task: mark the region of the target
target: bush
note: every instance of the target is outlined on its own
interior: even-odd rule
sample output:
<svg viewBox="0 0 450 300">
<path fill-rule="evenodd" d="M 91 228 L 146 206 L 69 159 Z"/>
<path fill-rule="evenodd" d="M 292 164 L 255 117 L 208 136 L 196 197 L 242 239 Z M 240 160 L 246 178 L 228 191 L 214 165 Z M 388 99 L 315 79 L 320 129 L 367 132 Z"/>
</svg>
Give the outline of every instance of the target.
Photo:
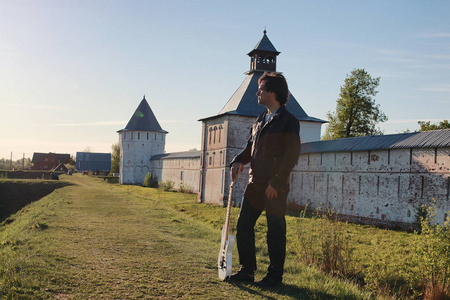
<svg viewBox="0 0 450 300">
<path fill-rule="evenodd" d="M 181 184 L 178 191 L 182 193 L 191 193 L 191 187 L 189 185 L 185 184 Z"/>
<path fill-rule="evenodd" d="M 163 189 L 165 191 L 171 191 L 173 188 L 175 184 L 175 182 L 171 180 L 167 180 L 165 181 L 160 181 L 159 184 L 159 188 Z"/>
<path fill-rule="evenodd" d="M 433 198 L 433 204 L 426 208 L 426 218 L 421 217 L 421 234 L 416 236 L 415 251 L 416 260 L 421 266 L 420 274 L 418 276 L 419 285 L 422 287 L 422 290 L 417 292 L 426 299 L 447 299 L 450 295 L 449 281 L 450 275 L 450 218 L 448 217 L 442 226 L 434 222 L 434 218 L 436 214 L 436 200 Z"/>
<path fill-rule="evenodd" d="M 302 226 L 298 226 L 297 233 L 299 243 L 298 248 L 298 255 L 301 261 L 308 265 L 313 264 L 317 265 L 320 269 L 329 274 L 347 277 L 352 277 L 356 271 L 352 261 L 353 249 L 345 227 L 346 222 L 340 222 L 337 218 L 335 213 L 330 210 L 325 213 L 320 212 L 320 206 L 313 214 L 312 218 L 318 221 L 321 225 L 316 228 L 312 231 L 306 231 Z M 311 213 L 307 207 L 300 215 L 301 218 Z"/>
<path fill-rule="evenodd" d="M 146 187 L 158 188 L 158 179 L 156 175 L 152 175 L 149 171 L 144 179 L 143 186 Z"/>
</svg>

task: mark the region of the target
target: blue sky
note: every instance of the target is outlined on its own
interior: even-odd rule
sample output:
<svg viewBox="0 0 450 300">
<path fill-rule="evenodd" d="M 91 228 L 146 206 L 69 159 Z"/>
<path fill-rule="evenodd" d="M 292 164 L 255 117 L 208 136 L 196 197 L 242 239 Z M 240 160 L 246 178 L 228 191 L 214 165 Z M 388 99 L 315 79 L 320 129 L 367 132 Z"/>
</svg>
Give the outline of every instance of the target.
<svg viewBox="0 0 450 300">
<path fill-rule="evenodd" d="M 381 77 L 376 102 L 390 120 L 378 126 L 387 134 L 418 129 L 417 120 L 437 122 L 450 118 L 450 1 L 179 1 L 132 1 L 0 0 L 0 157 L 13 158 L 31 157 L 33 152 L 75 153 L 89 148 L 93 152 L 110 152 L 111 145 L 118 142 L 117 130 L 124 128 L 144 94 L 163 129 L 169 132 L 166 142 L 166 152 L 182 151 L 201 147 L 201 119 L 217 114 L 244 80 L 251 61 L 247 55 L 261 38 L 264 31 L 280 53 L 276 69 L 284 73 L 292 93 L 309 116 L 326 119 L 326 112 L 335 110 L 337 99 L 345 78 L 353 69 L 364 68 L 374 77 Z"/>
</svg>

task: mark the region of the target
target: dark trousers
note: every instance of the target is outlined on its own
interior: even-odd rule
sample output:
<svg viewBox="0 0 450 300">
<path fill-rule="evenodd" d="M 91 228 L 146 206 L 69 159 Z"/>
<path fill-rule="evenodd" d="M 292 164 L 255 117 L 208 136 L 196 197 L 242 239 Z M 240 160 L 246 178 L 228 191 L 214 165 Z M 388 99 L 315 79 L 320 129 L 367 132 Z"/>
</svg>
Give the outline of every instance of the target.
<svg viewBox="0 0 450 300">
<path fill-rule="evenodd" d="M 256 222 L 263 210 L 266 210 L 267 226 L 267 240 L 270 263 L 268 270 L 269 275 L 281 280 L 282 279 L 286 252 L 286 225 L 285 216 L 287 195 L 289 190 L 288 186 L 278 192 L 278 198 L 270 200 L 264 195 L 268 184 L 260 184 L 248 183 L 246 189 L 237 224 L 237 244 L 240 262 L 243 268 L 252 272 L 257 269 L 255 250 L 255 235 L 254 228 Z"/>
</svg>

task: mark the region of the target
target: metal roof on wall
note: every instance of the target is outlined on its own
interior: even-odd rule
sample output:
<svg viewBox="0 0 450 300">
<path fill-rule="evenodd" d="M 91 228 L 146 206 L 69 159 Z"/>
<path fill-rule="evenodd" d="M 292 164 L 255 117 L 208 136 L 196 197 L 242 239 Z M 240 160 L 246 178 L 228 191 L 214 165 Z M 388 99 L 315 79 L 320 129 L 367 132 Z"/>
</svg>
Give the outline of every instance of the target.
<svg viewBox="0 0 450 300">
<path fill-rule="evenodd" d="M 427 148 L 450 147 L 450 129 L 444 129 L 440 130 L 384 135 L 380 135 L 348 138 L 324 141 L 305 143 L 301 145 L 301 153 L 304 154 L 309 153 L 332 152 L 342 152 L 347 151 L 351 152 L 356 151 L 381 150 L 389 149 L 412 148 Z"/>
<path fill-rule="evenodd" d="M 167 153 L 155 155 L 151 157 L 151 160 L 168 159 L 173 159 L 192 158 L 199 158 L 201 153 L 201 151 L 197 150 L 193 151 L 185 151 L 181 152 Z"/>
</svg>

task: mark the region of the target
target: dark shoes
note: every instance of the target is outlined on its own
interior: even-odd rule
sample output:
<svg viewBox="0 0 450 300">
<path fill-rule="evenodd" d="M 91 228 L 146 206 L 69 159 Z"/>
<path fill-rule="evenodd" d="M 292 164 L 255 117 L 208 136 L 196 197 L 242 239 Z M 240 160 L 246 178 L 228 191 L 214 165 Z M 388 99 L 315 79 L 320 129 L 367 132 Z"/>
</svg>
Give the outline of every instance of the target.
<svg viewBox="0 0 450 300">
<path fill-rule="evenodd" d="M 231 282 L 244 282 L 253 283 L 254 281 L 254 272 L 250 272 L 244 269 L 241 269 L 240 271 L 235 274 L 231 275 L 228 281 Z"/>
<path fill-rule="evenodd" d="M 263 288 L 268 288 L 280 286 L 282 284 L 282 280 L 269 275 L 268 275 L 262 279 L 262 280 L 255 283 L 256 286 Z"/>
<path fill-rule="evenodd" d="M 252 283 L 254 282 L 254 272 L 250 272 L 244 269 L 241 269 L 240 271 L 230 277 L 228 281 L 231 282 Z M 262 280 L 255 283 L 256 286 L 263 288 L 268 288 L 280 286 L 282 284 L 282 280 L 278 278 L 274 277 L 270 275 L 265 276 Z"/>
</svg>

